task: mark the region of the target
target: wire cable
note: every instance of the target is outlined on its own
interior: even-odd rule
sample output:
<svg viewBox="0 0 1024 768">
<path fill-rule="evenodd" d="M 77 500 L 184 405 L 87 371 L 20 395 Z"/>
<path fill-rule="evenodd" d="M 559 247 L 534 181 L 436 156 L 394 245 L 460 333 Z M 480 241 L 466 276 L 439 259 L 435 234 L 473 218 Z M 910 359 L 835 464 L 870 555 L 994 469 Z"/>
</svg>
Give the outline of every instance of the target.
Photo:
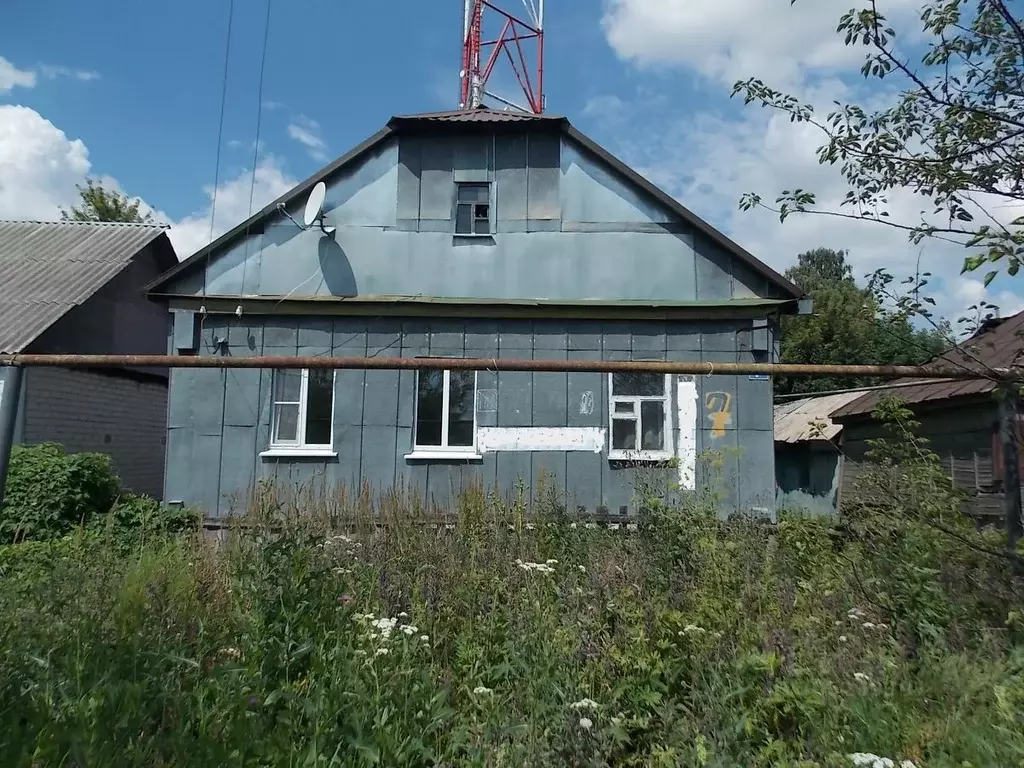
<svg viewBox="0 0 1024 768">
<path fill-rule="evenodd" d="M 234 0 L 229 0 L 229 13 L 222 82 L 222 89 L 215 166 L 215 175 L 211 207 L 209 239 L 212 243 L 213 238 L 220 165 L 226 104 L 226 93 L 227 89 L 233 19 L 233 12 Z"/>
</svg>

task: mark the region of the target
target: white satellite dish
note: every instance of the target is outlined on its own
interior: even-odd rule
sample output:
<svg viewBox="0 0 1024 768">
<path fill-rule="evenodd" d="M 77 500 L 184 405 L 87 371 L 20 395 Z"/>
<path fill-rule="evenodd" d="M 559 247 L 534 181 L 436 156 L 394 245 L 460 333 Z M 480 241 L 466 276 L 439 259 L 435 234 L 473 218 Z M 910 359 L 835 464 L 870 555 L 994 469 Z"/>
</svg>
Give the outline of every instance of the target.
<svg viewBox="0 0 1024 768">
<path fill-rule="evenodd" d="M 313 188 L 308 198 L 305 206 L 303 219 L 306 226 L 310 227 L 317 222 L 321 215 L 326 193 L 326 186 L 324 182 L 320 180 Z"/>
</svg>

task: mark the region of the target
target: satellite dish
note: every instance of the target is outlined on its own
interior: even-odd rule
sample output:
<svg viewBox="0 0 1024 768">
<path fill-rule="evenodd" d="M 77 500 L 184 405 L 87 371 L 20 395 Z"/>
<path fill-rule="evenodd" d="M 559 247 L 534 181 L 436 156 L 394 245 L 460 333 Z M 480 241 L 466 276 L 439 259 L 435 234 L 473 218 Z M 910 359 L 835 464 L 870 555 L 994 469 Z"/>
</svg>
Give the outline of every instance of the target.
<svg viewBox="0 0 1024 768">
<path fill-rule="evenodd" d="M 308 198 L 305 206 L 303 219 L 306 226 L 309 227 L 318 221 L 321 215 L 326 193 L 326 186 L 324 182 L 320 180 L 313 188 Z"/>
</svg>

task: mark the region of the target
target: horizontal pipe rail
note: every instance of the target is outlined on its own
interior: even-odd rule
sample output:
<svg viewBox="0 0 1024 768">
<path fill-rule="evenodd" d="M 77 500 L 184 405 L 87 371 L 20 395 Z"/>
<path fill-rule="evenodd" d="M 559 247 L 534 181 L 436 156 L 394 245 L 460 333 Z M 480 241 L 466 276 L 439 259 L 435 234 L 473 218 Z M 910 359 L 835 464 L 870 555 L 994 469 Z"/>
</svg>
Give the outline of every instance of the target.
<svg viewBox="0 0 1024 768">
<path fill-rule="evenodd" d="M 832 376 L 966 380 L 1024 381 L 1024 369 L 990 369 L 949 366 L 941 368 L 901 365 L 838 365 L 702 362 L 535 360 L 488 358 L 407 357 L 252 356 L 101 355 L 45 354 L 0 355 L 0 366 L 104 368 L 109 367 L 315 369 L 454 370 L 545 372 L 632 373 L 636 372 L 693 375 L 737 375 L 756 374 L 778 376 Z"/>
</svg>

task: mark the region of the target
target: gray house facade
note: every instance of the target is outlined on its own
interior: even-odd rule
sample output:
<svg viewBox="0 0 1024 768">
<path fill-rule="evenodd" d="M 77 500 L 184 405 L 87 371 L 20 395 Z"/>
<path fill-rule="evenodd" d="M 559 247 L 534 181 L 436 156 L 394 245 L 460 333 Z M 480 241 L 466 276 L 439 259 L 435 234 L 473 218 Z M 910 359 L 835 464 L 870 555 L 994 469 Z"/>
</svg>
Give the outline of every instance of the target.
<svg viewBox="0 0 1024 768">
<path fill-rule="evenodd" d="M 170 321 L 165 311 L 147 299 L 143 287 L 179 262 L 165 231 L 159 226 L 117 223 L 0 221 L 0 353 L 77 354 L 164 354 Z M 117 368 L 92 369 L 26 368 L 19 388 L 5 386 L 12 369 L 0 367 L 0 398 L 18 396 L 12 433 L 14 444 L 61 443 L 67 451 L 108 453 L 125 489 L 159 498 L 163 491 L 168 379 L 166 370 Z M 0 439 L 4 439 L 7 425 L 0 425 Z"/>
<path fill-rule="evenodd" d="M 479 110 L 393 118 L 381 131 L 149 285 L 150 297 L 167 305 L 173 315 L 170 353 L 193 355 L 437 356 L 550 360 L 702 361 L 709 364 L 707 375 L 348 370 L 173 369 L 171 374 L 165 499 L 200 507 L 212 518 L 241 511 L 253 485 L 266 478 L 291 486 L 322 477 L 338 487 L 409 488 L 442 507 L 470 482 L 510 491 L 553 487 L 571 510 L 633 512 L 637 482 L 652 472 L 686 493 L 712 482 L 721 490 L 722 509 L 772 513 L 775 503 L 771 380 L 714 373 L 715 362 L 774 361 L 777 350 L 776 318 L 797 310 L 801 291 L 559 118 Z M 324 227 L 298 225 L 309 191 L 321 180 L 326 184 Z"/>
</svg>

